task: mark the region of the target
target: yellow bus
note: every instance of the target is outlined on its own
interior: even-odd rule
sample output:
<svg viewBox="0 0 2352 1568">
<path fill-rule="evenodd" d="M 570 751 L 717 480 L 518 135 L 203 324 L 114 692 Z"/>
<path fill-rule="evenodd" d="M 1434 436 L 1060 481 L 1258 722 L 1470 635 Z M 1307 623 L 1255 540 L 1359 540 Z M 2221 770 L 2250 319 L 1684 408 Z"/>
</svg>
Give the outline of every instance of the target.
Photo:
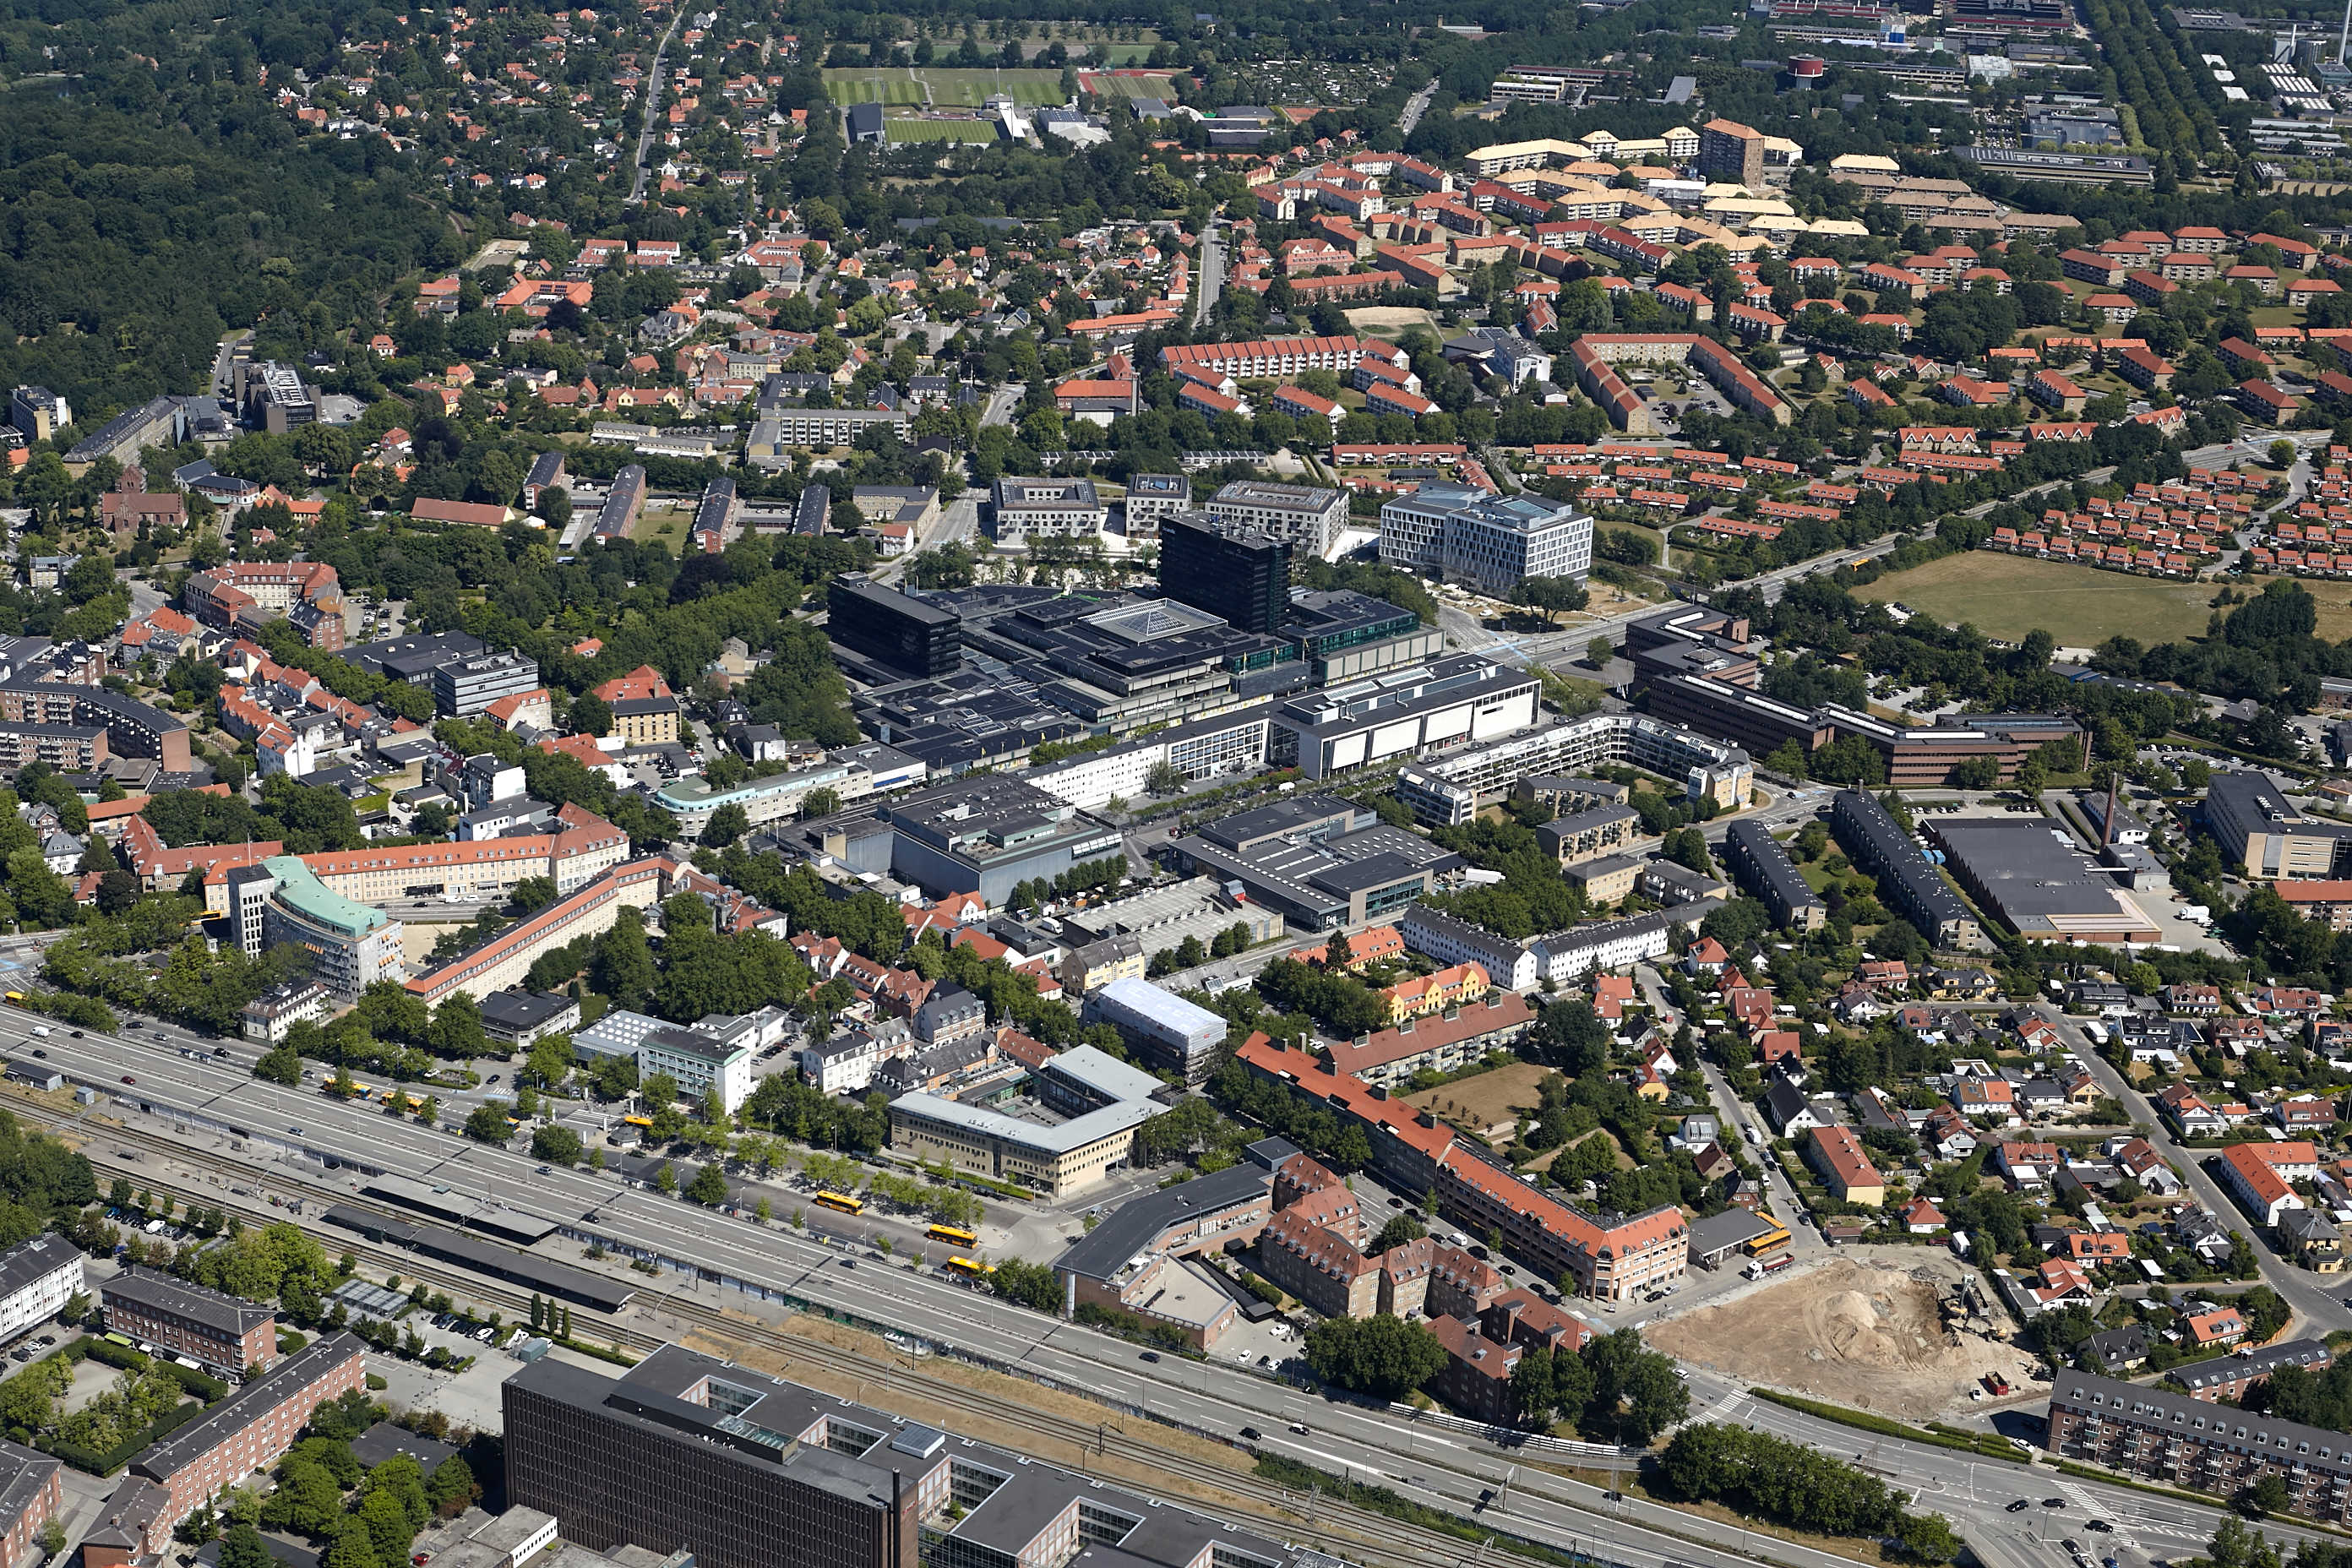
<svg viewBox="0 0 2352 1568">
<path fill-rule="evenodd" d="M 1769 1215 L 1759 1215 L 1773 1226 L 1771 1230 L 1743 1244 L 1743 1249 L 1749 1257 L 1759 1257 L 1769 1251 L 1790 1244 L 1792 1238 L 1789 1230 Z"/>
<path fill-rule="evenodd" d="M 8 1002 L 14 1004 L 20 1004 L 26 1000 L 26 994 L 18 990 L 7 990 L 5 994 L 5 999 Z"/>
<path fill-rule="evenodd" d="M 960 1274 L 971 1278 L 980 1278 L 995 1272 L 993 1265 L 961 1256 L 955 1256 L 948 1258 L 948 1266 Z"/>
<path fill-rule="evenodd" d="M 648 1130 L 652 1125 L 652 1119 L 646 1116 L 637 1115 L 627 1115 L 622 1119 L 623 1124 Z"/>
<path fill-rule="evenodd" d="M 976 1247 L 977 1235 L 971 1231 L 941 1224 L 933 1224 L 928 1227 L 926 1234 L 929 1239 L 953 1244 L 968 1249 Z"/>
<path fill-rule="evenodd" d="M 820 1206 L 852 1215 L 860 1214 L 865 1205 L 862 1199 L 827 1190 L 817 1193 L 813 1201 Z"/>
</svg>

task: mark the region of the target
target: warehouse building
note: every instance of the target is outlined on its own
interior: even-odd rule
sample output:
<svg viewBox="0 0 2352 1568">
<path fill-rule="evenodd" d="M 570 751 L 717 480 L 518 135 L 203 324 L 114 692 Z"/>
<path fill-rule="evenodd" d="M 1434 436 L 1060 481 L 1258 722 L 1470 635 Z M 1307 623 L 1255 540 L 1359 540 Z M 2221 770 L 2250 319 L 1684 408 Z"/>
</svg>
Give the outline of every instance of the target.
<svg viewBox="0 0 2352 1568">
<path fill-rule="evenodd" d="M 1951 873 L 1979 908 L 2027 940 L 2117 946 L 2161 941 L 2160 928 L 2116 881 L 2113 873 L 2093 862 L 2063 830 L 2037 816 L 2030 819 L 1935 818 L 1925 829 L 1933 842 L 1947 854 Z"/>
</svg>

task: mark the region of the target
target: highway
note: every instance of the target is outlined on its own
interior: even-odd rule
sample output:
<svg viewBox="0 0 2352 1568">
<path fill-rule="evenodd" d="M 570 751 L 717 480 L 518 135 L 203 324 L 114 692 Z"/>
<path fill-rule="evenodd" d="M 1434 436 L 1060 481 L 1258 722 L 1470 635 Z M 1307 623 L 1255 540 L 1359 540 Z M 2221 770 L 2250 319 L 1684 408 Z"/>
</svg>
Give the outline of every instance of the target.
<svg viewBox="0 0 2352 1568">
<path fill-rule="evenodd" d="M 975 1293 L 955 1280 L 845 1252 L 779 1226 L 762 1226 L 578 1170 L 537 1176 L 531 1159 L 308 1091 L 259 1083 L 240 1071 L 132 1039 L 56 1034 L 41 1042 L 60 1072 L 109 1092 L 131 1124 L 171 1138 L 194 1163 L 259 1164 L 262 1183 L 349 1197 L 362 1183 L 351 1170 L 390 1171 L 490 1202 L 526 1207 L 604 1239 L 609 1250 L 666 1262 L 662 1301 L 635 1307 L 612 1328 L 640 1333 L 706 1321 L 719 1332 L 749 1332 L 740 1309 L 719 1322 L 717 1303 L 732 1289 L 820 1304 L 1128 1409 L 1139 1409 L 1230 1440 L 1254 1426 L 1263 1447 L 1338 1472 L 1376 1476 L 1421 1500 L 1467 1511 L 1487 1489 L 1515 1530 L 1641 1568 L 1673 1561 L 1711 1565 L 1742 1553 L 1816 1568 L 1842 1561 L 1633 1499 L 1609 1504 L 1596 1489 L 1527 1467 L 1528 1455 L 1378 1409 L 1358 1407 L 1219 1362 L 1143 1362 L 1133 1345 Z M 2220 1512 L 2102 1484 L 2053 1481 L 2046 1471 L 1986 1461 L 1970 1466 L 1947 1450 L 1860 1437 L 1851 1429 L 1751 1400 L 1742 1391 L 1694 1373 L 1694 1414 L 1750 1423 L 1834 1452 L 1854 1452 L 1950 1515 L 1995 1568 L 2062 1568 L 2063 1553 L 2024 1535 L 2008 1503 L 2061 1494 L 2073 1499 L 2070 1521 L 2095 1513 L 2116 1523 L 2116 1541 L 2179 1556 L 2209 1536 Z M 228 1152 L 228 1126 L 245 1131 L 247 1154 Z M 102 1136 L 90 1152 L 105 1164 L 113 1152 Z M 0 1021 L 26 1022 L 16 1009 L 0 1009 Z M 572 1247 L 543 1247 L 573 1261 Z"/>
</svg>

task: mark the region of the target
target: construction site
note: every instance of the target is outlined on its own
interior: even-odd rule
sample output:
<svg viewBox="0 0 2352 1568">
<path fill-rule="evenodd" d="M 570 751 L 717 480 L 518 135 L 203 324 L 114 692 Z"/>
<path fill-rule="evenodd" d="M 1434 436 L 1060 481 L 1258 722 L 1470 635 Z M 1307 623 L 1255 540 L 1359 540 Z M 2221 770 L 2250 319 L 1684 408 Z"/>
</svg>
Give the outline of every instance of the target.
<svg viewBox="0 0 2352 1568">
<path fill-rule="evenodd" d="M 2040 1358 L 2010 1342 L 2008 1317 L 1990 1300 L 1982 1278 L 1949 1254 L 1920 1247 L 1856 1248 L 1835 1259 L 1761 1280 L 1716 1304 L 1648 1326 L 1643 1335 L 1654 1349 L 1747 1382 L 1910 1421 L 1930 1420 L 1963 1414 L 1991 1387 L 2024 1390 Z"/>
</svg>

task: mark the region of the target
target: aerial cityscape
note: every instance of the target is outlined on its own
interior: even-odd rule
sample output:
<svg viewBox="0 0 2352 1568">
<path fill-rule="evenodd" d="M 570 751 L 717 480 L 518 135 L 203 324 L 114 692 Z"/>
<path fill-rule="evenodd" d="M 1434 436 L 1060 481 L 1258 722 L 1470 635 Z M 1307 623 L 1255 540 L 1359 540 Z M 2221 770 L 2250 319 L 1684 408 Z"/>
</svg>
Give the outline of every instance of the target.
<svg viewBox="0 0 2352 1568">
<path fill-rule="evenodd" d="M 627 3 L 608 6 L 39 1 L 0 10 L 0 1568 L 2337 1568 L 2352 1562 L 2352 2 L 2218 9 L 2152 0 L 1257 1 L 1241 9 Z"/>
</svg>

